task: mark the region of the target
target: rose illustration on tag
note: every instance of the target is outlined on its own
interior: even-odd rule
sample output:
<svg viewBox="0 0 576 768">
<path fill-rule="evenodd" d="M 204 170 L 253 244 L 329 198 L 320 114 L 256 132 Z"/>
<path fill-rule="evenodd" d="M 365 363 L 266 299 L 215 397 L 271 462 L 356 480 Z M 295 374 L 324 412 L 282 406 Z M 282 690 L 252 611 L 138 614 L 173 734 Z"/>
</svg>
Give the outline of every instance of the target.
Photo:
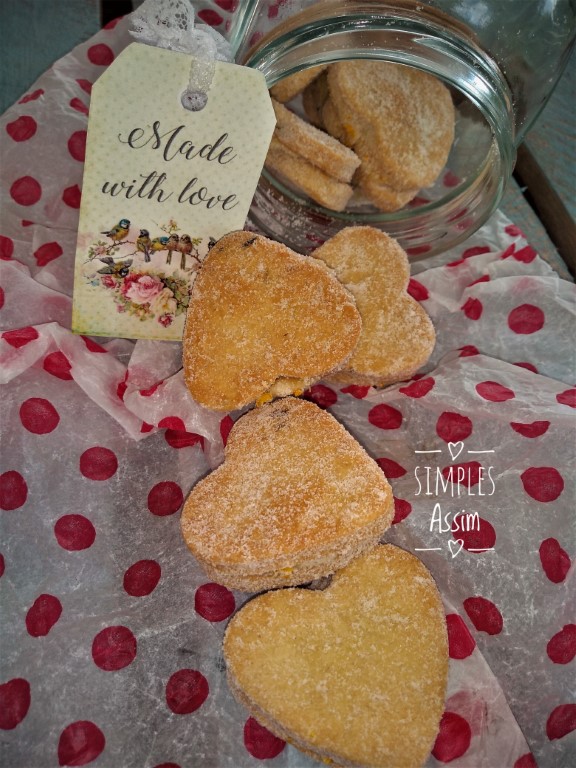
<svg viewBox="0 0 576 768">
<path fill-rule="evenodd" d="M 112 297 L 118 313 L 126 313 L 142 320 L 154 319 L 164 328 L 169 327 L 176 317 L 186 312 L 188 306 L 190 289 L 195 273 L 201 264 L 200 247 L 204 238 L 191 237 L 188 233 L 178 235 L 179 224 L 173 219 L 158 227 L 161 233 L 150 235 L 150 229 L 140 226 L 136 231 L 129 220 L 122 217 L 116 225 L 99 233 L 108 237 L 108 242 L 99 239 L 88 246 L 87 263 L 100 262 L 101 266 L 87 276 L 87 281 L 92 288 L 104 289 L 105 293 Z"/>
</svg>

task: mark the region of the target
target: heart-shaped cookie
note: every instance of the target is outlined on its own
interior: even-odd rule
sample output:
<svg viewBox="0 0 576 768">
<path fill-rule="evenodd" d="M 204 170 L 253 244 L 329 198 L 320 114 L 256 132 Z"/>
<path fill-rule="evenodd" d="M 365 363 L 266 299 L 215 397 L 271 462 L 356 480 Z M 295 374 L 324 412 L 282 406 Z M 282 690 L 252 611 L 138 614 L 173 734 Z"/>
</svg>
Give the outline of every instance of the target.
<svg viewBox="0 0 576 768">
<path fill-rule="evenodd" d="M 315 381 L 342 366 L 353 350 L 360 334 L 361 320 L 353 298 L 322 262 L 298 254 L 283 245 L 246 231 L 239 231 L 223 236 L 209 252 L 196 278 L 191 295 L 183 339 L 183 358 L 185 381 L 196 402 L 214 410 L 227 411 L 240 408 L 262 397 L 267 398 L 301 392 Z"/>
<path fill-rule="evenodd" d="M 335 63 L 328 68 L 327 78 L 329 95 L 322 111 L 328 130 L 353 149 L 360 158 L 362 165 L 357 181 L 361 190 L 384 210 L 396 210 L 417 193 L 419 189 L 433 184 L 446 162 L 454 139 L 454 109 L 450 93 L 443 83 L 431 75 L 414 68 L 388 62 L 368 60 L 348 60 Z M 333 113 L 330 120 L 326 120 L 328 104 Z M 398 194 L 398 201 L 394 202 L 394 194 Z"/>
<path fill-rule="evenodd" d="M 288 397 L 252 410 L 237 421 L 228 438 L 224 463 L 194 487 L 184 506 L 181 523 L 183 535 L 187 545 L 212 579 L 229 587 L 249 591 L 301 584 L 332 573 L 369 548 L 374 546 L 391 523 L 393 512 L 392 491 L 381 469 L 348 432 L 330 415 L 311 402 Z"/>
<path fill-rule="evenodd" d="M 327 264 L 353 295 L 362 319 L 362 329 L 359 341 L 347 364 L 333 376 L 336 381 L 349 384 L 381 386 L 409 378 L 429 359 L 435 345 L 435 331 L 432 323 L 422 306 L 406 292 L 410 275 L 409 262 L 406 254 L 397 242 L 384 233 L 372 227 L 350 227 L 344 229 L 317 249 L 313 255 Z"/>
<path fill-rule="evenodd" d="M 223 648 L 231 690 L 261 724 L 283 739 L 324 762 L 357 767 L 418 768 L 432 749 L 443 710 L 448 666 L 447 633 L 441 600 L 431 575 L 418 558 L 394 546 L 382 544 L 356 560 L 335 575 L 330 586 L 322 592 L 299 588 L 269 592 L 246 603 L 233 618 L 226 629 Z"/>
</svg>

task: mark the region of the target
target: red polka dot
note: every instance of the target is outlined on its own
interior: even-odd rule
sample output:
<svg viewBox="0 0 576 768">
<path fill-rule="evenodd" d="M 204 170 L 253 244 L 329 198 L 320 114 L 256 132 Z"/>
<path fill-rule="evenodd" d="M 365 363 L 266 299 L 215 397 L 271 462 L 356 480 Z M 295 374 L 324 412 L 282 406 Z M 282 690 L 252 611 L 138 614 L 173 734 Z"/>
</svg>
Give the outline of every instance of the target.
<svg viewBox="0 0 576 768">
<path fill-rule="evenodd" d="M 41 398 L 30 398 L 22 403 L 19 410 L 19 415 L 21 422 L 25 429 L 34 434 L 46 434 L 52 432 L 57 426 L 60 420 L 60 416 L 55 408 L 47 399 Z"/>
<path fill-rule="evenodd" d="M 515 398 L 515 393 L 510 389 L 494 381 L 485 381 L 476 385 L 476 391 L 485 400 L 493 402 L 503 402 Z"/>
<path fill-rule="evenodd" d="M 14 243 L 12 239 L 6 236 L 0 235 L 0 260 L 10 260 L 12 257 L 14 249 Z"/>
<path fill-rule="evenodd" d="M 394 517 L 392 523 L 397 524 L 406 518 L 412 511 L 412 507 L 410 503 L 406 500 L 394 497 Z"/>
<path fill-rule="evenodd" d="M 4 306 L 5 298 L 5 294 L 3 288 L 0 287 L 0 309 Z"/>
<path fill-rule="evenodd" d="M 114 452 L 108 448 L 97 446 L 87 450 L 80 456 L 80 473 L 89 479 L 99 481 L 107 480 L 115 474 L 118 468 L 118 461 Z"/>
<path fill-rule="evenodd" d="M 62 199 L 65 204 L 70 207 L 76 209 L 80 208 L 81 196 L 81 191 L 78 185 L 74 185 L 65 189 L 62 195 Z"/>
<path fill-rule="evenodd" d="M 414 278 L 410 278 L 407 289 L 408 294 L 413 298 L 418 301 L 423 301 L 429 299 L 429 292 L 427 288 L 421 283 Z"/>
<path fill-rule="evenodd" d="M 465 263 L 465 259 L 461 258 L 461 259 L 450 262 L 445 265 L 445 266 L 449 268 L 453 268 L 461 265 Z"/>
<path fill-rule="evenodd" d="M 321 408 L 328 408 L 334 405 L 337 401 L 337 394 L 330 388 L 321 384 L 314 385 L 303 393 L 303 398 L 313 402 Z"/>
<path fill-rule="evenodd" d="M 133 662 L 137 653 L 137 641 L 135 636 L 127 627 L 119 625 L 107 627 L 99 632 L 95 637 L 92 644 L 92 657 L 95 664 L 104 671 L 116 671 L 124 668 Z"/>
<path fill-rule="evenodd" d="M 431 246 L 427 244 L 423 244 L 423 245 L 406 248 L 406 252 L 408 255 L 415 256 L 421 255 L 427 253 L 431 250 Z"/>
<path fill-rule="evenodd" d="M 551 638 L 547 645 L 547 653 L 550 660 L 557 664 L 569 664 L 576 656 L 576 624 L 567 624 L 557 633 Z"/>
<path fill-rule="evenodd" d="M 170 481 L 162 481 L 153 486 L 148 495 L 147 503 L 149 511 L 153 514 L 159 516 L 165 516 L 173 514 L 178 511 L 183 503 L 184 499 L 182 490 L 176 482 Z"/>
<path fill-rule="evenodd" d="M 524 437 L 531 438 L 536 438 L 546 433 L 550 425 L 550 421 L 535 421 L 531 423 L 527 423 L 511 422 L 510 425 L 513 430 Z"/>
<path fill-rule="evenodd" d="M 177 764 L 172 762 L 165 762 L 167 763 L 162 763 L 155 766 L 154 768 L 179 768 L 181 767 Z"/>
<path fill-rule="evenodd" d="M 572 388 L 565 391 L 556 395 L 556 399 L 558 403 L 568 406 L 572 408 L 576 408 L 576 388 Z"/>
<path fill-rule="evenodd" d="M 170 430 L 185 432 L 186 430 L 185 423 L 181 418 L 173 416 L 169 416 L 161 419 L 158 425 L 159 428 L 172 429 Z"/>
<path fill-rule="evenodd" d="M 482 465 L 477 461 L 470 461 L 450 465 L 442 469 L 442 476 L 453 484 L 460 484 L 468 488 L 474 487 L 480 483 L 481 479 L 486 479 L 487 475 L 484 471 Z"/>
<path fill-rule="evenodd" d="M 6 130 L 9 136 L 16 142 L 22 142 L 28 140 L 34 136 L 37 130 L 37 122 L 30 116 L 21 116 L 14 121 L 6 125 Z"/>
<path fill-rule="evenodd" d="M 505 227 L 505 232 L 512 237 L 523 237 L 524 235 L 523 231 L 515 224 L 510 224 Z"/>
<path fill-rule="evenodd" d="M 537 254 L 536 250 L 527 244 L 526 246 L 517 251 L 512 254 L 514 259 L 520 262 L 525 263 L 531 263 L 536 258 Z"/>
<path fill-rule="evenodd" d="M 91 547 L 95 540 L 96 535 L 96 531 L 91 521 L 83 515 L 77 514 L 69 514 L 61 517 L 57 520 L 54 526 L 54 534 L 59 545 L 63 548 L 69 551 L 80 551 Z"/>
<path fill-rule="evenodd" d="M 209 687 L 208 682 L 202 673 L 196 670 L 190 669 L 181 669 L 173 674 L 168 681 L 166 688 L 166 701 L 170 710 L 176 714 L 182 715 L 191 713 L 197 710 L 205 701 L 209 693 Z"/>
<path fill-rule="evenodd" d="M 448 187 L 453 187 L 457 186 L 460 182 L 460 178 L 451 171 L 450 170 L 445 173 L 443 180 L 444 185 Z"/>
<path fill-rule="evenodd" d="M 2 577 L 5 571 L 5 560 L 3 555 L 1 553 L 0 556 L 0 578 Z"/>
<path fill-rule="evenodd" d="M 91 63 L 96 65 L 107 66 L 111 64 L 114 59 L 114 54 L 111 48 L 104 44 L 97 44 L 92 46 L 88 49 L 87 56 Z"/>
<path fill-rule="evenodd" d="M 484 246 L 475 246 L 467 248 L 462 254 L 462 257 L 465 259 L 478 255 L 482 254 L 489 253 L 491 250 L 490 246 L 486 245 Z"/>
<path fill-rule="evenodd" d="M 522 473 L 521 478 L 522 483 L 527 494 L 534 499 L 544 503 L 556 500 L 560 495 L 564 488 L 564 481 L 558 470 L 552 467 L 530 467 Z"/>
<path fill-rule="evenodd" d="M 31 701 L 30 685 L 27 680 L 20 678 L 14 678 L 0 685 L 0 729 L 7 730 L 13 730 L 24 719 L 28 711 Z"/>
<path fill-rule="evenodd" d="M 116 389 L 116 393 L 119 399 L 123 401 L 128 386 L 127 382 L 128 372 L 127 370 L 123 380 L 119 382 Z"/>
<path fill-rule="evenodd" d="M 42 195 L 42 190 L 41 186 L 37 180 L 30 176 L 26 176 L 20 178 L 13 183 L 10 189 L 10 194 L 13 200 L 18 204 L 24 206 L 29 206 L 33 205 L 39 201 Z"/>
<path fill-rule="evenodd" d="M 452 712 L 446 711 L 442 716 L 438 734 L 432 751 L 432 755 L 441 762 L 446 763 L 450 762 L 464 755 L 470 746 L 472 733 L 469 723 L 464 718 L 457 714 Z"/>
<path fill-rule="evenodd" d="M 461 308 L 467 318 L 474 321 L 479 319 L 482 315 L 483 310 L 483 306 L 480 300 L 476 298 L 469 297 Z"/>
<path fill-rule="evenodd" d="M 20 99 L 18 103 L 21 104 L 36 100 L 41 97 L 44 93 L 44 89 L 38 89 L 30 94 L 25 95 L 22 99 Z"/>
<path fill-rule="evenodd" d="M 58 598 L 49 594 L 41 594 L 35 601 L 28 611 L 25 620 L 27 631 L 33 637 L 42 637 L 47 635 L 60 618 L 62 611 L 62 605 Z"/>
<path fill-rule="evenodd" d="M 554 583 L 562 583 L 565 579 L 571 565 L 570 557 L 555 538 L 548 538 L 542 542 L 539 548 L 539 554 L 542 567 L 548 579 Z"/>
<path fill-rule="evenodd" d="M 136 597 L 142 597 L 151 594 L 157 586 L 161 576 L 161 567 L 155 560 L 145 559 L 136 562 L 127 569 L 124 575 L 123 582 L 124 590 L 130 595 Z"/>
<path fill-rule="evenodd" d="M 349 385 L 346 387 L 341 389 L 341 393 L 349 394 L 357 399 L 361 399 L 365 398 L 368 393 L 370 386 Z"/>
<path fill-rule="evenodd" d="M 171 429 L 167 429 L 164 436 L 166 441 L 172 448 L 179 449 L 195 446 L 196 444 L 200 444 L 203 449 L 204 441 L 203 436 L 193 433 Z"/>
<path fill-rule="evenodd" d="M 154 428 L 154 426 L 145 422 L 142 422 L 142 427 L 141 425 L 140 432 L 143 433 L 147 433 L 151 432 Z"/>
<path fill-rule="evenodd" d="M 471 435 L 473 429 L 471 420 L 467 417 L 461 414 L 453 412 L 443 412 L 437 420 L 436 428 L 436 432 L 439 437 L 446 442 L 456 442 L 463 441 Z"/>
<path fill-rule="evenodd" d="M 234 425 L 233 419 L 228 415 L 221 420 L 220 425 L 220 435 L 224 446 L 226 446 L 229 434 L 231 430 Z"/>
<path fill-rule="evenodd" d="M 513 364 L 515 365 L 515 366 L 523 368 L 537 374 L 538 370 L 534 364 L 527 362 L 518 362 Z"/>
<path fill-rule="evenodd" d="M 277 737 L 257 722 L 254 718 L 250 717 L 246 722 L 244 728 L 244 743 L 247 750 L 253 757 L 261 760 L 274 758 L 282 752 L 285 746 L 285 742 L 281 739 Z"/>
<path fill-rule="evenodd" d="M 463 540 L 463 546 L 467 551 L 482 549 L 488 549 L 494 547 L 496 540 L 496 532 L 493 526 L 486 520 L 478 516 L 470 517 L 465 516 L 471 513 L 466 513 L 463 515 L 458 515 L 453 518 L 451 530 L 454 540 Z M 463 528 L 472 528 L 472 530 L 460 530 Z"/>
<path fill-rule="evenodd" d="M 77 161 L 84 162 L 85 158 L 86 142 L 87 132 L 84 130 L 74 132 L 70 137 L 68 141 L 68 150 L 71 156 Z"/>
<path fill-rule="evenodd" d="M 538 766 L 535 759 L 531 753 L 526 753 L 517 759 L 514 764 L 513 768 L 538 768 Z"/>
<path fill-rule="evenodd" d="M 474 356 L 479 354 L 479 350 L 473 345 L 466 345 L 458 349 L 460 353 L 458 357 L 463 357 Z"/>
<path fill-rule="evenodd" d="M 396 429 L 401 426 L 403 419 L 401 412 L 389 405 L 385 404 L 379 404 L 371 409 L 368 414 L 368 421 L 373 425 L 381 429 L 388 430 Z"/>
<path fill-rule="evenodd" d="M 84 91 L 88 94 L 91 94 L 92 88 L 92 83 L 89 81 L 85 79 L 77 79 L 76 81 L 78 84 L 82 89 Z"/>
<path fill-rule="evenodd" d="M 195 609 L 197 613 L 205 619 L 212 622 L 219 622 L 229 617 L 235 611 L 235 601 L 233 593 L 225 587 L 215 583 L 207 583 L 202 585 L 196 590 L 195 597 Z"/>
<path fill-rule="evenodd" d="M 431 201 L 427 198 L 419 195 L 409 201 L 408 206 L 409 208 L 415 207 L 419 207 L 427 204 Z"/>
<path fill-rule="evenodd" d="M 538 331 L 544 326 L 545 318 L 544 313 L 540 308 L 530 304 L 524 304 L 517 307 L 510 312 L 508 316 L 508 325 L 511 330 L 516 333 L 525 335 L 534 333 Z"/>
<path fill-rule="evenodd" d="M 71 99 L 69 103 L 70 107 L 76 111 L 82 114 L 87 115 L 89 114 L 89 110 L 87 106 L 79 99 L 75 97 L 75 98 Z"/>
<path fill-rule="evenodd" d="M 7 511 L 13 510 L 22 507 L 27 500 L 28 490 L 26 482 L 20 473 L 14 470 L 10 470 L 0 475 L 0 508 Z"/>
<path fill-rule="evenodd" d="M 43 362 L 43 367 L 45 371 L 62 380 L 72 380 L 71 369 L 70 363 L 64 354 L 60 350 L 47 355 Z"/>
<path fill-rule="evenodd" d="M 503 618 L 498 608 L 492 601 L 480 596 L 465 599 L 463 603 L 465 610 L 476 629 L 491 635 L 499 634 L 502 630 L 503 626 Z"/>
<path fill-rule="evenodd" d="M 204 9 L 199 11 L 197 15 L 202 21 L 210 26 L 214 27 L 220 25 L 223 21 L 223 17 L 217 12 L 213 10 L 209 9 Z"/>
<path fill-rule="evenodd" d="M 216 5 L 222 9 L 228 12 L 232 12 L 236 10 L 237 6 L 238 6 L 239 0 L 215 0 Z"/>
<path fill-rule="evenodd" d="M 407 470 L 394 460 L 387 458 L 378 458 L 376 461 L 388 479 L 397 479 L 406 475 Z"/>
<path fill-rule="evenodd" d="M 149 388 L 139 390 L 139 394 L 143 397 L 149 397 L 153 395 L 157 390 L 159 388 L 159 384 L 158 383 L 153 385 Z"/>
<path fill-rule="evenodd" d="M 60 766 L 82 766 L 94 761 L 101 754 L 105 747 L 105 737 L 101 730 L 93 723 L 89 721 L 76 721 L 67 726 L 60 735 L 58 745 L 58 760 Z"/>
<path fill-rule="evenodd" d="M 569 733 L 576 730 L 576 704 L 571 703 L 569 704 L 563 704 L 555 708 L 550 715 L 546 724 L 546 732 L 549 739 L 553 740 L 562 738 Z"/>
<path fill-rule="evenodd" d="M 489 275 L 485 275 L 481 277 L 480 277 L 473 281 L 469 283 L 467 287 L 471 287 L 477 284 L 478 284 L 491 281 L 490 280 L 490 276 Z"/>
<path fill-rule="evenodd" d="M 2 338 L 13 347 L 17 349 L 22 347 L 40 337 L 36 329 L 32 327 L 27 327 L 10 331 L 2 332 Z"/>
<path fill-rule="evenodd" d="M 405 387 L 399 388 L 399 391 L 405 395 L 414 398 L 419 398 L 423 397 L 431 391 L 434 386 L 435 382 L 434 378 L 430 377 L 424 378 L 412 382 Z"/>
<path fill-rule="evenodd" d="M 461 617 L 456 614 L 449 614 L 446 617 L 450 658 L 460 660 L 466 658 L 471 655 L 476 646 L 475 641 Z"/>
<path fill-rule="evenodd" d="M 113 19 L 108 22 L 104 25 L 103 29 L 108 30 L 114 29 L 118 23 L 118 22 L 124 17 L 120 16 L 118 17 Z"/>
<path fill-rule="evenodd" d="M 40 267 L 44 266 L 55 259 L 62 255 L 63 251 L 58 242 L 50 242 L 39 247 L 33 254 L 38 266 Z"/>
<path fill-rule="evenodd" d="M 90 338 L 86 336 L 81 336 L 82 339 L 87 349 L 91 352 L 98 354 L 104 354 L 108 351 L 101 345 L 96 342 Z"/>
</svg>

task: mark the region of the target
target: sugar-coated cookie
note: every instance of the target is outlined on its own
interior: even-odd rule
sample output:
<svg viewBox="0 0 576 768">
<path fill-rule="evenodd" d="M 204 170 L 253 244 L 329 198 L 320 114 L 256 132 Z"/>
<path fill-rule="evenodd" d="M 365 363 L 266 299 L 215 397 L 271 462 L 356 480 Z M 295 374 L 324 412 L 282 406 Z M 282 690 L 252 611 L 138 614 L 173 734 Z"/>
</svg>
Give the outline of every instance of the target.
<svg viewBox="0 0 576 768">
<path fill-rule="evenodd" d="M 303 391 L 314 381 L 342 367 L 356 346 L 361 328 L 361 320 L 353 298 L 322 261 L 300 255 L 283 245 L 248 231 L 237 231 L 224 236 L 210 250 L 197 275 L 190 298 L 183 339 L 183 361 L 185 382 L 193 398 L 203 406 L 220 411 L 235 410 L 259 400 Z"/>
<path fill-rule="evenodd" d="M 313 252 L 314 257 L 325 262 L 353 295 L 362 319 L 362 329 L 359 341 L 347 364 L 331 378 L 340 383 L 381 386 L 409 378 L 426 363 L 433 351 L 435 342 L 435 330 L 430 318 L 420 304 L 406 292 L 410 275 L 408 257 L 397 241 L 373 227 L 349 227 L 344 229 Z"/>
<path fill-rule="evenodd" d="M 254 591 L 304 583 L 330 574 L 375 545 L 391 523 L 393 515 L 393 498 L 391 488 L 379 466 L 332 416 L 309 401 L 288 397 L 249 412 L 238 420 L 229 435 L 223 464 L 196 485 L 185 502 L 181 523 L 184 540 L 210 578 L 231 588 Z"/>
<path fill-rule="evenodd" d="M 447 631 L 441 599 L 431 575 L 418 558 L 392 545 L 380 545 L 358 558 L 334 576 L 331 585 L 322 591 L 297 588 L 269 592 L 246 603 L 231 620 L 225 632 L 223 647 L 230 689 L 262 725 L 299 749 L 328 764 L 358 768 L 417 768 L 423 765 L 434 744 L 444 706 L 448 664 Z"/>
</svg>

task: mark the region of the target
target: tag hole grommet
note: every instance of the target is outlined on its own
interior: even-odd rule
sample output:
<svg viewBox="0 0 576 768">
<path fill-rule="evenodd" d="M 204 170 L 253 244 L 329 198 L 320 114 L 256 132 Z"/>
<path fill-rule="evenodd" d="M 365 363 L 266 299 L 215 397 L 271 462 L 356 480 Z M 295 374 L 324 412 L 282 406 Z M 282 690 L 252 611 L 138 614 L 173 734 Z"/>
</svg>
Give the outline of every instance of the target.
<svg viewBox="0 0 576 768">
<path fill-rule="evenodd" d="M 181 94 L 181 104 L 187 110 L 195 112 L 200 111 L 206 106 L 208 99 L 208 94 L 202 91 L 194 91 L 187 89 Z"/>
</svg>

